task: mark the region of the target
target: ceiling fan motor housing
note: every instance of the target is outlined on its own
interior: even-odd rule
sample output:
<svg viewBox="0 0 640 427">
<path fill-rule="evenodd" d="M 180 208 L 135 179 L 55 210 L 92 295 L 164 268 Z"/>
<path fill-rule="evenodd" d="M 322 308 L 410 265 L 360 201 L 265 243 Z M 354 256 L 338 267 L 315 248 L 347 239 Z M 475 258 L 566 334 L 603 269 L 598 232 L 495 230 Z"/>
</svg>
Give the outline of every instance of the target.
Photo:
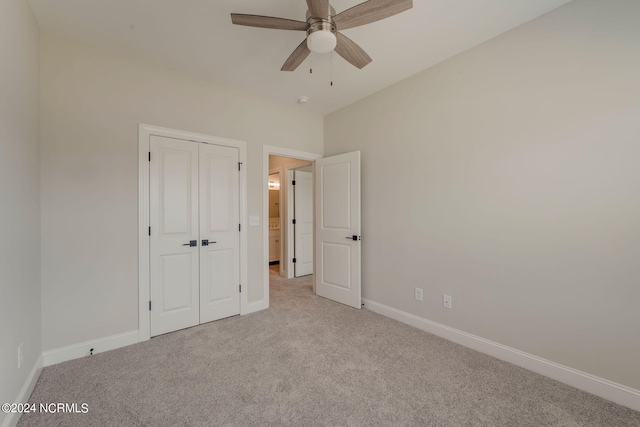
<svg viewBox="0 0 640 427">
<path fill-rule="evenodd" d="M 330 5 L 327 19 L 324 19 L 312 16 L 310 11 L 308 10 L 306 15 L 308 27 L 306 31 L 307 35 L 307 46 L 312 52 L 319 53 L 327 53 L 333 51 L 337 44 L 337 28 L 333 22 L 332 18 L 336 13 L 335 9 Z"/>
<path fill-rule="evenodd" d="M 307 30 L 307 43 L 308 47 L 312 52 L 321 53 L 327 53 L 333 51 L 335 48 L 337 43 L 337 39 L 336 35 L 337 31 L 335 26 L 331 21 L 317 19 L 310 22 L 309 28 Z"/>
</svg>

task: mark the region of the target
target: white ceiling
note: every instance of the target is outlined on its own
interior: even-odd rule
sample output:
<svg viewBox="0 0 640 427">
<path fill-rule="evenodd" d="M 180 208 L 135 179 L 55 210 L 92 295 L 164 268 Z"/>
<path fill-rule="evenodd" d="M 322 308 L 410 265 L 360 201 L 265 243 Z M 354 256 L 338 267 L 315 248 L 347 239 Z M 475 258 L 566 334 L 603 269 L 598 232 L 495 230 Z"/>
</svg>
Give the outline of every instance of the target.
<svg viewBox="0 0 640 427">
<path fill-rule="evenodd" d="M 303 108 L 322 114 L 332 112 L 564 4 L 571 0 L 414 0 L 414 8 L 390 18 L 343 32 L 368 52 L 374 61 L 360 71 L 335 54 L 313 54 L 295 72 L 280 72 L 281 65 L 304 38 L 304 32 L 263 29 L 231 25 L 230 12 L 274 16 L 305 21 L 306 0 L 29 0 L 42 31 L 55 34 L 193 75 L 218 84 L 228 86 L 279 103 L 295 105 L 301 95 L 311 99 Z M 362 2 L 362 0 L 333 0 L 331 4 L 339 12 Z M 313 74 L 309 74 L 310 62 L 313 67 Z"/>
</svg>

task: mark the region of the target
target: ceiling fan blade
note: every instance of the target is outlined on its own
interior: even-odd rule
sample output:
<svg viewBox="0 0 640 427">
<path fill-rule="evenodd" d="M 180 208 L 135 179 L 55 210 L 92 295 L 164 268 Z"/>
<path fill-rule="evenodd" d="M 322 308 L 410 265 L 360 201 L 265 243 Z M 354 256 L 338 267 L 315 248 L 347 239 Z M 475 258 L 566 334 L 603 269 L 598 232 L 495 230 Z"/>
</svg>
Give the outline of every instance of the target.
<svg viewBox="0 0 640 427">
<path fill-rule="evenodd" d="M 292 20 L 281 18 L 256 15 L 239 14 L 233 13 L 231 14 L 232 24 L 264 28 L 288 30 L 293 30 L 306 31 L 307 27 L 307 23 L 305 22 Z"/>
<path fill-rule="evenodd" d="M 333 17 L 333 21 L 339 31 L 356 27 L 374 22 L 397 14 L 412 8 L 413 4 L 413 0 L 369 0 L 344 11 Z"/>
<path fill-rule="evenodd" d="M 337 33 L 337 44 L 335 50 L 338 54 L 350 63 L 360 69 L 361 69 L 372 61 L 372 58 L 359 46 L 349 38 L 340 33 Z"/>
<path fill-rule="evenodd" d="M 305 39 L 293 52 L 285 62 L 280 71 L 294 71 L 306 58 L 310 53 L 310 51 L 307 46 L 307 40 Z"/>
<path fill-rule="evenodd" d="M 329 0 L 307 0 L 307 3 L 311 16 L 315 18 L 328 19 L 329 13 Z"/>
</svg>

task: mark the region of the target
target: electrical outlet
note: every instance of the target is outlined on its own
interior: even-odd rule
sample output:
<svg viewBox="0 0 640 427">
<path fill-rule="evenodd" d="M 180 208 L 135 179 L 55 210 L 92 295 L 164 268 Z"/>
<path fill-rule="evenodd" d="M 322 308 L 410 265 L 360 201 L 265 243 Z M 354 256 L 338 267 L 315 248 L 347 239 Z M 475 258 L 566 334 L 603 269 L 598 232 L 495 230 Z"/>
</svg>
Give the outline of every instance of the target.
<svg viewBox="0 0 640 427">
<path fill-rule="evenodd" d="M 415 300 L 422 301 L 423 301 L 423 289 L 419 288 L 415 288 L 415 292 L 414 296 Z"/>
<path fill-rule="evenodd" d="M 451 309 L 452 309 L 452 297 L 448 295 L 444 294 L 446 295 L 443 295 L 443 304 L 444 308 Z"/>
<path fill-rule="evenodd" d="M 18 347 L 18 369 L 20 369 L 22 365 L 23 361 L 23 343 L 19 343 L 21 344 Z"/>
</svg>

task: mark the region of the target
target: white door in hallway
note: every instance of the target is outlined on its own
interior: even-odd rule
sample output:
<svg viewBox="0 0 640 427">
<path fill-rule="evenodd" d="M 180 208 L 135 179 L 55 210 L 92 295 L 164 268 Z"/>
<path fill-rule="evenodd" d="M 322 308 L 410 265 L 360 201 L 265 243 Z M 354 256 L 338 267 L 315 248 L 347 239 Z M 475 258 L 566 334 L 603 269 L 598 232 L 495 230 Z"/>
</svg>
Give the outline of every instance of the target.
<svg viewBox="0 0 640 427">
<path fill-rule="evenodd" d="M 150 335 L 154 336 L 234 315 L 240 314 L 240 237 L 238 149 L 165 137 L 151 136 L 150 143 L 150 298 Z"/>
<path fill-rule="evenodd" d="M 197 241 L 199 236 L 198 183 L 198 143 L 157 136 L 152 136 L 150 142 L 151 161 L 150 166 L 150 258 L 151 336 L 157 335 L 199 324 L 199 255 Z"/>
<path fill-rule="evenodd" d="M 355 308 L 361 309 L 361 267 L 360 168 L 360 151 L 315 160 L 316 221 L 316 273 L 315 280 L 316 294 Z"/>
<path fill-rule="evenodd" d="M 294 215 L 295 221 L 294 230 L 294 244 L 295 252 L 294 275 L 297 277 L 313 274 L 313 177 L 311 172 L 294 171 Z"/>
<path fill-rule="evenodd" d="M 234 148 L 207 144 L 200 144 L 200 260 L 200 324 L 235 315 L 240 314 L 239 271 L 240 236 L 239 229 L 239 192 L 238 149 Z"/>
</svg>

